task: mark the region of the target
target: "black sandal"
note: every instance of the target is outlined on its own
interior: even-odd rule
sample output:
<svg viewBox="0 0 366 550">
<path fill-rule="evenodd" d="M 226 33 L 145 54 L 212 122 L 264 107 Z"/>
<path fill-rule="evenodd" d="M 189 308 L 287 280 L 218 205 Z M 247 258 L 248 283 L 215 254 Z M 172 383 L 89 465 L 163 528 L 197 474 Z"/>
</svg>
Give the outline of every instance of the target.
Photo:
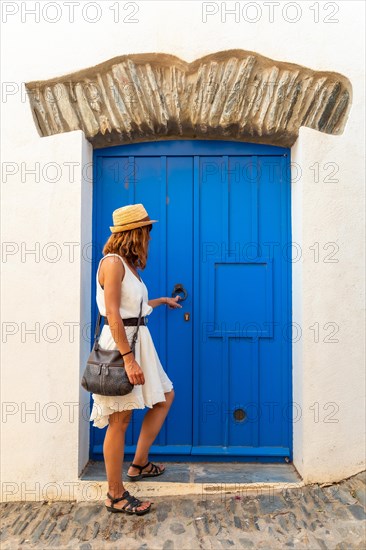
<svg viewBox="0 0 366 550">
<path fill-rule="evenodd" d="M 134 510 L 132 509 L 142 505 L 142 501 L 137 498 L 133 496 L 126 490 L 121 497 L 117 498 L 112 498 L 108 492 L 107 496 L 111 501 L 111 506 L 105 505 L 108 511 L 115 513 L 125 513 L 138 515 L 142 515 L 150 511 L 151 504 L 146 508 L 142 510 Z M 121 508 L 115 508 L 114 504 L 126 499 L 128 502 Z"/>
<path fill-rule="evenodd" d="M 144 466 L 142 466 L 132 463 L 129 465 L 140 470 L 140 474 L 135 475 L 131 475 L 127 473 L 127 477 L 132 481 L 134 481 L 147 477 L 155 477 L 160 475 L 164 473 L 165 469 L 163 470 L 157 465 L 151 462 L 149 462 Z M 152 465 L 151 468 L 148 472 L 143 472 L 141 471 L 149 465 L 150 464 Z"/>
</svg>

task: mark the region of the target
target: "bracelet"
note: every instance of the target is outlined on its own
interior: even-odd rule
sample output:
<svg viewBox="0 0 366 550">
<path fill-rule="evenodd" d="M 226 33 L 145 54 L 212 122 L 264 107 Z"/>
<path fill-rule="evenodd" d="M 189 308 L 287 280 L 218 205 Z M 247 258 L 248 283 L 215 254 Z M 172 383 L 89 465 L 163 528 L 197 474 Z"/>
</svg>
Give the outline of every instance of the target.
<svg viewBox="0 0 366 550">
<path fill-rule="evenodd" d="M 133 352 L 131 349 L 130 351 L 120 355 L 122 356 L 122 357 L 130 353 L 134 353 Z"/>
</svg>

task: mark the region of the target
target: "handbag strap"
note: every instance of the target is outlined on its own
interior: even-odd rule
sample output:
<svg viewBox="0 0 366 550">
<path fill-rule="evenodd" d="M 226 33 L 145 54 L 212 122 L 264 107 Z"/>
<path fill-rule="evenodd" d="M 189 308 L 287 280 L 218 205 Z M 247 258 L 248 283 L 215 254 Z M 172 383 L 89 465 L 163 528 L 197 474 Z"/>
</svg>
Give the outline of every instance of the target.
<svg viewBox="0 0 366 550">
<path fill-rule="evenodd" d="M 132 343 L 131 347 L 134 347 L 137 339 L 139 327 L 141 322 L 143 298 L 141 300 L 140 306 L 140 310 L 138 320 L 137 327 L 133 335 Z M 98 311 L 98 315 L 95 328 L 94 335 L 94 343 L 95 345 L 99 341 L 100 331 L 101 314 Z"/>
<path fill-rule="evenodd" d="M 101 315 L 99 311 L 98 310 L 98 315 L 95 328 L 94 335 L 94 342 L 98 341 L 97 340 L 97 338 L 99 339 L 100 324 L 101 320 Z"/>
<path fill-rule="evenodd" d="M 132 346 L 133 350 L 137 339 L 139 327 L 141 322 L 142 311 L 142 307 L 143 299 L 141 299 L 140 310 L 137 326 L 133 336 L 131 348 Z"/>
</svg>

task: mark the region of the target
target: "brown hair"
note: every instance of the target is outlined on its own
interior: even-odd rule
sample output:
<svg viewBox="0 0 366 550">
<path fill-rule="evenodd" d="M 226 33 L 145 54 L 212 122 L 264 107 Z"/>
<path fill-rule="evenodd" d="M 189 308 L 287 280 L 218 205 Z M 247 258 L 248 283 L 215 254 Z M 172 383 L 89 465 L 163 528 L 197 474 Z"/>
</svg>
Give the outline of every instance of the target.
<svg viewBox="0 0 366 550">
<path fill-rule="evenodd" d="M 103 255 L 110 253 L 116 253 L 124 258 L 132 265 L 136 268 L 144 269 L 146 265 L 148 253 L 148 245 L 150 238 L 149 234 L 152 228 L 152 224 L 150 225 L 144 226 L 121 232 L 112 233 L 106 242 L 103 248 Z"/>
</svg>

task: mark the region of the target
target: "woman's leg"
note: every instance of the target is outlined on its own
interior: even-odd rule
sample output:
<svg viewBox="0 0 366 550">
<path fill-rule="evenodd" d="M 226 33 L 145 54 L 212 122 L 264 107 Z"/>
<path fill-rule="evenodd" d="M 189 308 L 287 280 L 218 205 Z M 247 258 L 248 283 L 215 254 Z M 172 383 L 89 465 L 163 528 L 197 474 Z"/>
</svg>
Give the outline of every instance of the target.
<svg viewBox="0 0 366 550">
<path fill-rule="evenodd" d="M 145 415 L 137 444 L 133 463 L 143 466 L 148 462 L 149 449 L 156 438 L 161 428 L 168 413 L 174 398 L 174 391 L 173 389 L 169 392 L 164 394 L 166 399 L 166 401 L 156 403 Z M 137 469 L 130 466 L 128 473 L 131 475 L 136 475 L 141 472 Z M 144 471 L 149 471 L 151 464 L 143 470 Z M 160 464 L 161 470 L 166 469 Z"/>
<path fill-rule="evenodd" d="M 105 437 L 103 447 L 103 451 L 107 477 L 108 483 L 108 491 L 113 498 L 117 498 L 121 497 L 125 490 L 122 479 L 122 470 L 124 455 L 125 434 L 131 418 L 132 410 L 112 413 L 109 417 L 109 423 Z M 138 511 L 148 507 L 150 502 L 145 500 L 142 505 L 137 507 Z M 125 499 L 113 505 L 117 508 L 121 508 L 127 501 Z M 111 502 L 108 497 L 104 503 L 110 507 Z"/>
</svg>

